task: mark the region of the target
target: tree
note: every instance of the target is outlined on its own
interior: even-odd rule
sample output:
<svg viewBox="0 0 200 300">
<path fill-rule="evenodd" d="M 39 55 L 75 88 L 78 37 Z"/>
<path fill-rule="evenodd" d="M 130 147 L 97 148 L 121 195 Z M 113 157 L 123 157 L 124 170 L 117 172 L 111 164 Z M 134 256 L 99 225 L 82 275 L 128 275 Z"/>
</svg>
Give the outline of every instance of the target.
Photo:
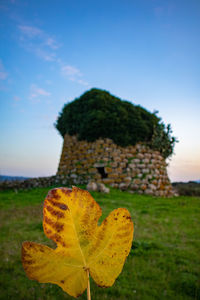
<svg viewBox="0 0 200 300">
<path fill-rule="evenodd" d="M 122 100 L 119 98 L 112 95 L 108 91 L 93 88 L 82 95 L 78 98 L 64 106 L 56 122 L 55 126 L 63 137 L 66 133 L 70 135 L 77 135 L 78 139 L 81 140 L 94 141 L 99 138 L 110 138 L 117 144 L 125 147 L 129 145 L 134 145 L 139 142 L 144 142 L 154 149 L 159 150 L 162 154 L 171 153 L 173 152 L 173 143 L 171 143 L 169 134 L 165 134 L 165 129 L 162 124 L 160 118 L 156 116 L 156 113 L 151 113 L 142 107 L 134 105 L 127 101 Z M 159 134 L 163 135 L 171 148 L 168 152 L 164 152 L 160 151 L 160 145 L 157 141 L 157 137 L 152 143 L 152 137 L 155 137 L 155 134 L 159 135 Z"/>
</svg>

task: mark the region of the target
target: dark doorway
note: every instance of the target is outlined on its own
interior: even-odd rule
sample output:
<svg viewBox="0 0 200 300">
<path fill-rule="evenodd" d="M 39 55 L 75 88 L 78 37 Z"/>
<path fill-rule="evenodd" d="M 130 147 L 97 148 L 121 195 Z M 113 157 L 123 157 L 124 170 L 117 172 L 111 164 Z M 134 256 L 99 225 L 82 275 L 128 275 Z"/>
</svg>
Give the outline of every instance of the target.
<svg viewBox="0 0 200 300">
<path fill-rule="evenodd" d="M 97 167 L 97 169 L 98 171 L 101 176 L 101 178 L 107 178 L 107 173 L 106 175 L 104 167 Z"/>
</svg>

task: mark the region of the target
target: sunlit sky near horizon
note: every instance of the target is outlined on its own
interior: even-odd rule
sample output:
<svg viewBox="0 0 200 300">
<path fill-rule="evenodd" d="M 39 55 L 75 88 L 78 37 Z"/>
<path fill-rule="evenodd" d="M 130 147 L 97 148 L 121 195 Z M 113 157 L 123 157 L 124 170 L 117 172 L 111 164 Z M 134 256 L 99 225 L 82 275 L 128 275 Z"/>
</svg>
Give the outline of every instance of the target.
<svg viewBox="0 0 200 300">
<path fill-rule="evenodd" d="M 48 176 L 56 173 L 62 147 L 62 138 L 53 125 L 64 104 L 79 96 L 92 87 L 108 90 L 111 94 L 140 105 L 152 112 L 157 109 L 163 121 L 172 125 L 173 134 L 180 142 L 175 145 L 175 153 L 169 162 L 168 173 L 172 181 L 200 180 L 200 0 L 117 0 L 86 1 L 50 0 L 0 0 L 0 107 L 1 111 L 0 132 L 0 175 L 31 176 Z"/>
</svg>

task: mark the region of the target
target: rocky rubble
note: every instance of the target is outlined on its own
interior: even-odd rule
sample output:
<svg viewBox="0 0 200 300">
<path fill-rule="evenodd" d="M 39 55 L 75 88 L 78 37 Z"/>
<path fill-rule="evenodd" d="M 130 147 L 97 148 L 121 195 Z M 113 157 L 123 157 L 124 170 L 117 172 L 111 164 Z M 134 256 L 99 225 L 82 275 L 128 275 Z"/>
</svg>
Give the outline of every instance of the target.
<svg viewBox="0 0 200 300">
<path fill-rule="evenodd" d="M 109 193 L 110 191 L 110 189 L 106 187 L 103 183 L 89 182 L 87 185 L 86 189 L 89 191 L 96 191 L 104 193 Z"/>
</svg>

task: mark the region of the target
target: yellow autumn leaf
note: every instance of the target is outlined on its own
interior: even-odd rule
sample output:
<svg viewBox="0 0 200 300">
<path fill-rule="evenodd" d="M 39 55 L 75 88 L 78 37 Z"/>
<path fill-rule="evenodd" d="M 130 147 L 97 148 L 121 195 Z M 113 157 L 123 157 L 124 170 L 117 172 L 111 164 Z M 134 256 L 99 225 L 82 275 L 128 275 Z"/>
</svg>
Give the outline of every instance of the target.
<svg viewBox="0 0 200 300">
<path fill-rule="evenodd" d="M 95 201 L 89 192 L 73 187 L 72 190 L 67 188 L 57 188 L 50 191 L 45 199 L 43 211 L 43 226 L 46 236 L 56 242 L 57 246 L 55 250 L 43 245 L 32 242 L 24 242 L 22 246 L 22 260 L 24 269 L 28 277 L 43 283 L 53 283 L 58 285 L 66 292 L 72 296 L 77 297 L 84 292 L 87 287 L 87 277 L 88 271 L 93 279 L 99 286 L 104 287 L 112 286 L 115 280 L 122 270 L 125 260 L 129 253 L 131 247 L 133 236 L 133 224 L 130 214 L 126 208 L 119 208 L 112 211 L 99 227 L 98 221 L 102 213 L 100 206 Z"/>
</svg>

